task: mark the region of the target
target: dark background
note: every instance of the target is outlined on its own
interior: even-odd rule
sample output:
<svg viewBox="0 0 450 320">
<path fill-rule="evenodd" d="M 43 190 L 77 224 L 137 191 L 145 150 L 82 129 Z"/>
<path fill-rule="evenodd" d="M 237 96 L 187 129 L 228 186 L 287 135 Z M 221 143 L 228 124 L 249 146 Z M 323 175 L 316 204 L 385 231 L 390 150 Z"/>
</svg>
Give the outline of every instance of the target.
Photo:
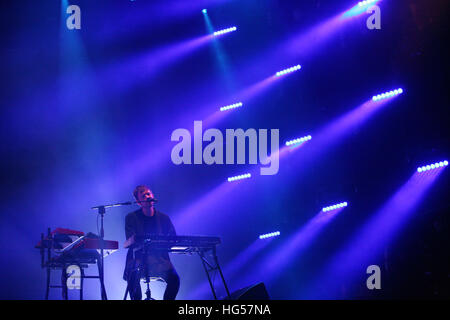
<svg viewBox="0 0 450 320">
<path fill-rule="evenodd" d="M 278 251 L 280 245 L 326 205 L 347 201 L 351 204 L 315 239 L 300 258 L 292 259 L 268 287 L 271 297 L 277 299 L 310 298 L 306 285 L 358 229 L 414 172 L 418 166 L 448 159 L 448 92 L 447 1 L 380 1 L 382 30 L 367 30 L 365 13 L 353 18 L 319 45 L 299 48 L 298 55 L 284 55 L 278 46 L 354 5 L 358 1 L 280 1 L 270 0 L 162 1 L 128 0 L 70 1 L 81 8 L 82 30 L 67 31 L 60 1 L 55 0 L 25 1 L 2 1 L 1 18 L 1 196 L 1 299 L 42 299 L 46 281 L 35 245 L 48 226 L 96 232 L 96 214 L 89 208 L 94 205 L 130 200 L 136 184 L 149 184 L 159 201 L 158 208 L 173 217 L 176 229 L 182 234 L 220 235 L 223 239 L 218 255 L 224 266 L 263 233 L 280 230 L 282 235 L 270 243 L 259 257 Z M 405 93 L 389 102 L 385 107 L 306 167 L 295 165 L 302 156 L 301 152 L 280 161 L 280 172 L 274 176 L 262 176 L 241 184 L 222 196 L 220 186 L 228 177 L 250 171 L 251 165 L 175 166 L 170 160 L 170 133 L 180 126 L 192 130 L 194 120 L 201 120 L 200 115 L 213 113 L 230 97 L 275 72 L 299 63 L 302 70 L 271 86 L 214 125 L 225 132 L 225 128 L 280 128 L 280 145 L 292 138 L 309 134 L 355 108 L 375 94 L 402 87 Z M 448 174 L 445 169 L 385 251 L 385 255 L 374 260 L 383 266 L 383 290 L 375 292 L 365 289 L 364 282 L 343 284 L 346 290 L 323 298 L 449 298 L 449 237 Z M 210 43 L 160 65 L 152 53 L 156 50 L 207 34 L 202 12 L 206 8 L 215 30 L 235 25 L 238 30 L 217 40 L 227 63 L 219 64 L 215 47 Z M 209 291 L 193 297 L 194 289 L 205 280 L 198 258 L 181 256 L 173 259 L 182 280 L 179 299 L 211 298 Z M 121 299 L 126 283 L 121 279 L 126 252 L 122 249 L 106 259 L 106 281 L 109 298 Z M 111 209 L 105 218 L 106 238 L 124 241 L 124 217 L 132 208 Z M 256 257 L 228 283 L 233 291 L 246 284 L 245 279 L 259 267 Z M 99 298 L 97 283 L 90 283 L 87 298 Z M 192 214 L 187 220 L 176 220 L 192 205 Z M 274 275 L 267 274 L 259 282 Z M 147 56 L 144 63 L 138 57 Z"/>
</svg>

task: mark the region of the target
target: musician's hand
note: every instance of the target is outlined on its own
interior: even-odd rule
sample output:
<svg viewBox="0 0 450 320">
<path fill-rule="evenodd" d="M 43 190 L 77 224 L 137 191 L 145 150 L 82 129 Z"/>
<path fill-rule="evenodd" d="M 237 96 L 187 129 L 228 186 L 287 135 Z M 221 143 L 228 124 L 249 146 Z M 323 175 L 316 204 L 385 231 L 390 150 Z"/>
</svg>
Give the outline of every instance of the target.
<svg viewBox="0 0 450 320">
<path fill-rule="evenodd" d="M 132 235 L 131 237 L 126 240 L 124 244 L 124 248 L 128 248 L 129 247 L 135 243 L 135 235 Z"/>
</svg>

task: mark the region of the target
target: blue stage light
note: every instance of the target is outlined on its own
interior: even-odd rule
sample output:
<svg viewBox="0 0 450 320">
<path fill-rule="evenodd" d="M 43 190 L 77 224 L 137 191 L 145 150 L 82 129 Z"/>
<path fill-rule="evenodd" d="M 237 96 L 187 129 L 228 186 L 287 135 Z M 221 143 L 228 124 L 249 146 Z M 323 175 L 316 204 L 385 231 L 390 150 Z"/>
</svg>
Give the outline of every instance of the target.
<svg viewBox="0 0 450 320">
<path fill-rule="evenodd" d="M 251 174 L 249 173 L 245 174 L 244 174 L 236 176 L 230 177 L 228 178 L 228 182 L 231 182 L 244 179 L 252 177 L 251 176 Z"/>
<path fill-rule="evenodd" d="M 242 106 L 243 105 L 242 102 L 239 102 L 234 104 L 226 106 L 220 108 L 220 111 L 225 111 L 230 109 L 234 109 Z"/>
<path fill-rule="evenodd" d="M 330 206 L 325 207 L 321 210 L 324 212 L 330 211 L 344 207 L 345 207 L 349 204 L 347 202 L 344 202 Z"/>
<path fill-rule="evenodd" d="M 368 5 L 374 2 L 379 1 L 377 0 L 364 0 L 366 1 L 362 1 L 358 3 L 358 6 L 361 6 L 359 7 L 363 6 Z"/>
<path fill-rule="evenodd" d="M 263 239 L 279 236 L 280 234 L 280 232 L 278 231 L 274 232 L 268 233 L 267 234 L 263 234 L 259 236 L 259 239 Z"/>
<path fill-rule="evenodd" d="M 213 34 L 214 36 L 218 36 L 226 33 L 232 32 L 237 30 L 237 28 L 235 27 L 231 27 L 229 28 L 228 28 L 214 32 Z"/>
<path fill-rule="evenodd" d="M 401 88 L 393 90 L 380 94 L 377 95 L 372 97 L 372 100 L 375 101 L 381 100 L 387 98 L 395 96 L 403 93 L 403 89 Z"/>
<path fill-rule="evenodd" d="M 287 141 L 285 144 L 287 146 L 295 145 L 308 141 L 312 139 L 311 135 L 307 135 L 309 136 L 306 136 Z"/>
<path fill-rule="evenodd" d="M 203 9 L 202 12 L 204 14 L 208 13 L 207 12 L 207 9 Z"/>
<path fill-rule="evenodd" d="M 301 69 L 301 66 L 300 65 L 296 65 L 296 66 L 291 67 L 278 72 L 274 75 L 278 76 L 281 76 Z"/>
<path fill-rule="evenodd" d="M 448 166 L 448 162 L 446 159 L 445 161 L 441 161 L 430 165 L 422 166 L 418 168 L 417 169 L 417 170 L 419 173 L 431 170 L 436 169 L 443 167 Z"/>
</svg>

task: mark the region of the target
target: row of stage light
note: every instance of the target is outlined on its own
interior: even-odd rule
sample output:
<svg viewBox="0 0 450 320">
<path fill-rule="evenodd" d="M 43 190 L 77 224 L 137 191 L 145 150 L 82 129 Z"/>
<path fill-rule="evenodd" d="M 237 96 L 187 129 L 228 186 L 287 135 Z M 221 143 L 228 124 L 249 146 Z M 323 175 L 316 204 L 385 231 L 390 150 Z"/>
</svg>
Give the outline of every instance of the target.
<svg viewBox="0 0 450 320">
<path fill-rule="evenodd" d="M 324 212 L 336 212 L 337 210 L 348 206 L 348 203 L 346 202 L 342 202 L 337 204 L 324 207 L 321 211 Z M 281 233 L 280 231 L 277 231 L 269 233 L 259 235 L 259 239 L 266 239 L 276 237 L 281 235 Z"/>
<path fill-rule="evenodd" d="M 422 166 L 417 168 L 417 172 L 421 173 L 432 170 L 448 166 L 448 162 L 449 161 L 446 160 L 438 162 L 431 164 Z M 243 174 L 227 178 L 228 182 L 233 182 L 245 179 L 251 178 L 251 173 L 247 173 Z M 345 206 L 348 204 L 344 201 L 343 206 Z M 330 211 L 328 210 L 324 210 L 326 209 L 325 207 L 323 211 Z M 328 209 L 332 207 L 327 207 Z"/>
<path fill-rule="evenodd" d="M 274 76 L 274 77 L 278 77 L 297 71 L 301 69 L 301 65 L 298 65 L 276 72 Z M 226 111 L 238 108 L 243 106 L 243 102 L 236 102 L 236 103 L 229 105 L 221 107 L 220 108 L 219 110 L 223 112 L 224 111 Z"/>
<path fill-rule="evenodd" d="M 372 97 L 372 101 L 377 101 L 393 97 L 399 95 L 403 93 L 403 89 L 399 87 L 399 89 L 392 90 L 387 92 L 376 95 Z M 243 106 L 243 102 L 238 102 L 233 104 L 221 107 L 220 107 L 219 111 L 225 111 L 238 108 Z M 284 70 L 279 72 L 278 73 L 277 71 L 276 76 L 284 75 L 286 71 Z M 300 69 L 296 69 L 288 68 L 287 74 L 288 73 L 293 72 Z"/>
</svg>

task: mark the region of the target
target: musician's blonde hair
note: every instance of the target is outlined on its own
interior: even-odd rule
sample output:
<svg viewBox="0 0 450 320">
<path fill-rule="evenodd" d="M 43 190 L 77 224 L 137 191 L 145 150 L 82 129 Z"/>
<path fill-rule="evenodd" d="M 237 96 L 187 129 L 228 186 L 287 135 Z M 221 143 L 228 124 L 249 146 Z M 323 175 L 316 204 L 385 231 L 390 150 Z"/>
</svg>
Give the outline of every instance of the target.
<svg viewBox="0 0 450 320">
<path fill-rule="evenodd" d="M 136 186 L 133 192 L 133 195 L 137 202 L 138 200 L 139 202 L 138 195 L 139 189 L 144 188 L 146 188 L 150 190 L 150 188 L 148 186 L 144 185 L 139 185 L 137 186 Z"/>
</svg>

